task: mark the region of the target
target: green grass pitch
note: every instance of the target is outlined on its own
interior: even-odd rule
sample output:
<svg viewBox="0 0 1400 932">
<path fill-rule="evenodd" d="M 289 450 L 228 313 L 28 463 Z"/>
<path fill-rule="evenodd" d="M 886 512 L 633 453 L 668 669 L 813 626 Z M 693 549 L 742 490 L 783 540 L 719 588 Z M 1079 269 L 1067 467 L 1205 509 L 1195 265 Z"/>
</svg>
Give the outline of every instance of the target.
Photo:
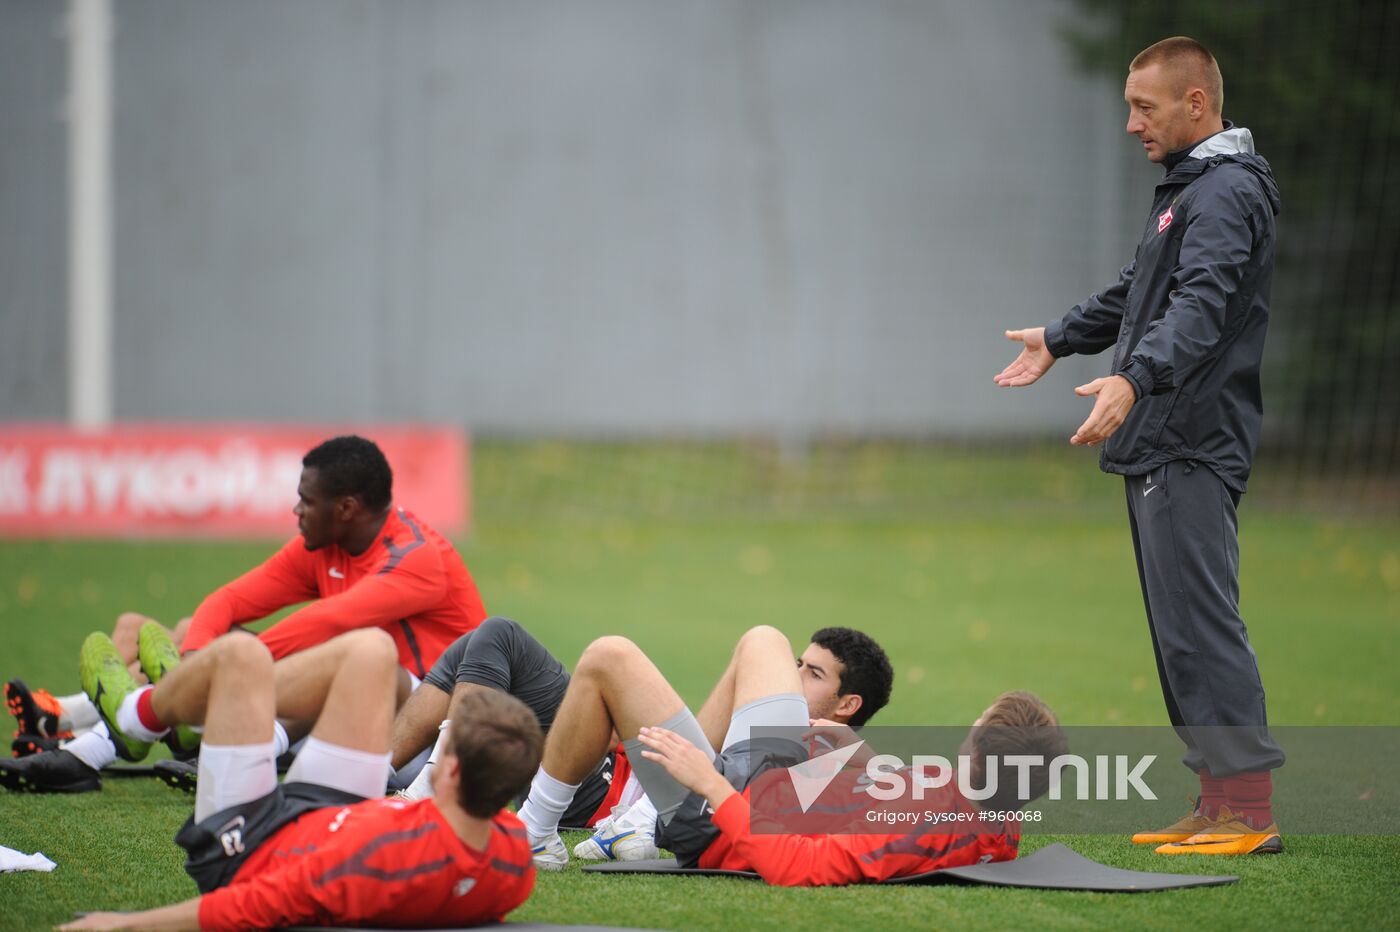
<svg viewBox="0 0 1400 932">
<path fill-rule="evenodd" d="M 926 501 L 916 514 L 769 509 L 754 516 L 638 513 L 598 519 L 492 506 L 489 488 L 478 484 L 479 521 L 462 550 L 492 612 L 521 619 L 569 665 L 591 638 L 607 633 L 630 635 L 652 654 L 689 702 L 699 703 L 737 635 L 753 623 L 774 623 L 799 643 L 818 626 L 841 623 L 868 629 L 890 650 L 897 676 L 893 702 L 877 721 L 889 724 L 968 723 L 1003 688 L 1033 689 L 1072 724 L 1164 724 L 1118 482 L 1080 460 L 1072 465 L 1073 487 L 1048 500 L 1010 501 L 987 482 L 975 496 Z M 730 879 L 587 876 L 576 869 L 540 877 L 533 897 L 513 919 L 683 929 L 810 928 L 833 925 L 866 928 L 1375 928 L 1400 924 L 1400 837 L 1291 836 L 1282 811 L 1287 852 L 1280 857 L 1168 862 L 1117 837 L 1026 838 L 1026 851 L 1056 839 L 1097 860 L 1132 869 L 1239 873 L 1236 886 L 1138 895 L 1110 895 L 953 887 L 782 890 Z M 1400 724 L 1400 535 L 1393 523 L 1293 515 L 1247 501 L 1242 514 L 1243 605 L 1269 693 L 1271 720 L 1283 724 Z M 270 553 L 271 543 L 0 542 L 0 678 L 19 677 L 57 691 L 76 690 L 76 652 L 83 636 L 130 608 L 173 622 L 209 591 Z M 194 894 L 171 836 L 190 810 L 189 799 L 151 780 L 109 779 L 103 793 L 74 797 L 0 796 L 0 845 L 48 854 L 61 865 L 55 873 L 0 875 L 0 928 L 39 928 L 66 919 L 76 910 L 147 908 Z M 996 488 L 1033 488 L 1046 471 L 1029 463 L 1022 468 L 997 464 Z M 906 478 L 935 484 L 950 477 L 937 469 Z M 963 466 L 973 479 L 987 471 Z"/>
</svg>

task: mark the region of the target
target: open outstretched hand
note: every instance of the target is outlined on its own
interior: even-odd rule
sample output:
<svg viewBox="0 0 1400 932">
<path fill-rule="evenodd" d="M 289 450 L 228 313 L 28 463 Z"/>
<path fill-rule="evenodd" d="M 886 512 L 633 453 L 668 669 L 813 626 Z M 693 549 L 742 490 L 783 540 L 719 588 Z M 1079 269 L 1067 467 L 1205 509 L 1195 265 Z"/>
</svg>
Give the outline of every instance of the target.
<svg viewBox="0 0 1400 932">
<path fill-rule="evenodd" d="M 1044 337 L 1045 327 L 1017 330 L 1008 330 L 1004 332 L 1008 339 L 1022 344 L 1022 350 L 1015 360 L 993 378 L 997 385 L 1004 387 L 1018 387 L 1032 384 L 1047 372 L 1056 360 L 1046 346 Z"/>
<path fill-rule="evenodd" d="M 1083 396 L 1095 396 L 1095 403 L 1090 415 L 1071 438 L 1072 445 L 1096 445 L 1107 439 L 1120 427 L 1136 401 L 1136 392 L 1132 384 L 1123 376 L 1115 375 L 1094 380 L 1075 389 L 1076 394 Z"/>
</svg>

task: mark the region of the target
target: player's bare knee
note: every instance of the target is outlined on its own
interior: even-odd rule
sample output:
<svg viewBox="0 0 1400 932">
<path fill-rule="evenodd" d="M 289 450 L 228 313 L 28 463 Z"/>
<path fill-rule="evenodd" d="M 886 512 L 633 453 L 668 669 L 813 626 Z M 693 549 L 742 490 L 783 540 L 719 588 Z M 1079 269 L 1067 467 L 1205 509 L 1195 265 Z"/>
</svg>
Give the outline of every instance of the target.
<svg viewBox="0 0 1400 932">
<path fill-rule="evenodd" d="M 398 652 L 396 643 L 388 633 L 379 628 L 365 628 L 344 635 L 344 645 L 347 652 L 347 662 L 352 662 L 366 671 L 387 676 L 396 676 L 398 667 Z"/>
<path fill-rule="evenodd" d="M 585 650 L 576 668 L 575 676 L 607 676 L 629 667 L 631 662 L 642 655 L 640 648 L 628 638 L 617 636 L 604 636 L 593 641 Z"/>
<path fill-rule="evenodd" d="M 752 651 L 778 652 L 792 655 L 792 648 L 785 634 L 775 627 L 767 625 L 758 625 L 745 632 L 741 637 L 736 648 L 736 654 Z"/>
<path fill-rule="evenodd" d="M 124 637 L 134 639 L 138 636 L 140 628 L 145 622 L 151 620 L 147 616 L 134 612 L 124 612 L 117 617 L 113 630 L 113 640 L 118 640 Z"/>
<path fill-rule="evenodd" d="M 397 657 L 397 647 L 392 636 L 381 628 L 361 628 L 344 635 L 347 646 L 364 656 L 376 659 L 387 658 L 391 660 Z"/>
<path fill-rule="evenodd" d="M 217 669 L 221 671 L 236 671 L 243 675 L 266 676 L 270 680 L 272 676 L 273 659 L 269 650 L 259 639 L 240 632 L 235 632 L 221 636 L 206 649 L 214 653 L 217 658 Z"/>
</svg>

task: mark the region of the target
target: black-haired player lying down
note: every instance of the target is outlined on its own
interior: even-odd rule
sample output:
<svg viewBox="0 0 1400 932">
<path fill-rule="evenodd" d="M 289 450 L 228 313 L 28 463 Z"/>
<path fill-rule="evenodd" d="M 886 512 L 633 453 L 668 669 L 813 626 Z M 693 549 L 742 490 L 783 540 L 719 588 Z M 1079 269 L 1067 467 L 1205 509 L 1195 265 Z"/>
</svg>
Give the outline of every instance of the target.
<svg viewBox="0 0 1400 932">
<path fill-rule="evenodd" d="M 613 731 L 622 736 L 634 771 L 658 810 L 657 844 L 674 852 L 682 866 L 755 871 L 770 883 L 788 886 L 849 884 L 927 872 L 941 868 L 1015 858 L 1019 840 L 1018 821 L 978 819 L 979 805 L 961 796 L 954 780 L 924 798 L 919 808 L 972 817 L 958 829 L 927 823 L 905 831 L 883 834 L 800 834 L 753 830 L 760 813 L 794 810 L 793 783 L 784 770 L 806 761 L 806 749 L 796 741 L 749 735 L 758 726 L 807 729 L 813 724 L 787 639 L 772 627 L 757 627 L 741 637 L 729 669 L 706 706 L 708 722 L 697 719 L 645 654 L 627 638 L 611 637 L 595 641 L 582 655 L 545 747 L 544 759 L 520 815 L 528 830 L 537 866 L 553 866 L 567 859 L 556 828 L 577 784 L 606 752 Z M 1014 738 L 1000 754 L 1041 754 L 1047 763 L 1065 747 L 1055 715 L 1038 699 L 1025 693 L 1007 693 L 995 701 L 969 735 L 967 746 L 975 768 L 991 735 Z M 1031 774 L 1031 785 L 1044 787 L 1046 766 Z M 713 739 L 715 719 L 728 723 L 721 738 Z"/>
<path fill-rule="evenodd" d="M 534 711 L 547 735 L 552 730 L 571 679 L 563 665 L 518 622 L 496 616 L 451 644 L 398 713 L 393 728 L 392 764 L 400 768 L 438 738 L 434 759 L 447 735 L 445 719 L 450 699 L 472 691 L 493 689 L 512 693 Z M 815 632 L 800 657 L 789 656 L 786 663 L 797 670 L 805 700 L 815 717 L 857 725 L 867 722 L 889 699 L 893 675 L 886 653 L 867 634 L 848 628 L 830 627 Z M 628 757 L 614 744 L 590 772 L 583 776 L 556 825 L 596 827 L 592 836 L 574 847 L 574 855 L 584 859 L 638 860 L 658 856 L 654 833 L 657 813 L 631 770 Z M 732 662 L 713 697 L 698 715 L 711 742 L 721 742 L 729 725 L 728 689 L 734 674 Z M 432 764 L 426 766 L 402 796 L 415 800 L 430 795 Z M 568 854 L 558 858 L 537 859 L 537 866 L 562 867 Z"/>
</svg>

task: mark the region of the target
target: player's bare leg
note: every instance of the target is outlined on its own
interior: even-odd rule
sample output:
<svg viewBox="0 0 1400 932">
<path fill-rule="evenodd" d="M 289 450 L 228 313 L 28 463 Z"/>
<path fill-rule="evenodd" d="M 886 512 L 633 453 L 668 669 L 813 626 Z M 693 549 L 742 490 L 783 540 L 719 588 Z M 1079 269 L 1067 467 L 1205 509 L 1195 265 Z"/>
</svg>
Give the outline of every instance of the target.
<svg viewBox="0 0 1400 932">
<path fill-rule="evenodd" d="M 395 709 L 402 708 L 405 703 L 415 691 L 414 681 L 408 671 L 400 667 L 396 675 Z"/>
<path fill-rule="evenodd" d="M 544 758 L 520 814 L 530 835 L 537 868 L 560 869 L 568 862 L 568 853 L 558 834 L 558 825 L 584 778 L 597 766 L 617 738 L 634 739 L 641 727 L 690 717 L 680 697 L 646 655 L 630 639 L 606 636 L 591 643 L 579 660 L 546 742 Z M 704 742 L 703 733 L 694 725 L 694 739 Z"/>
<path fill-rule="evenodd" d="M 139 660 L 139 629 L 145 624 L 155 620 L 136 612 L 124 612 L 114 622 L 111 639 L 135 682 L 143 685 L 149 682 L 142 670 Z M 71 731 L 70 737 L 98 725 L 100 718 L 96 708 L 83 691 L 55 698 L 61 711 L 60 720 L 63 731 Z M 103 746 L 106 739 L 104 734 L 82 742 L 77 753 L 94 768 L 99 770 L 110 762 Z"/>
<path fill-rule="evenodd" d="M 14 746 L 17 754 L 29 753 L 56 748 L 60 740 L 69 741 L 84 734 L 99 724 L 101 715 L 83 691 L 60 696 L 43 689 L 30 690 L 22 681 L 14 680 L 4 686 L 8 710 L 17 717 L 19 725 Z M 154 621 L 141 613 L 127 612 L 118 616 L 114 624 L 111 639 L 133 678 L 140 685 L 148 682 L 139 662 L 139 632 L 142 625 Z M 105 734 L 84 742 L 78 747 L 87 747 L 89 752 L 81 756 L 89 758 L 92 769 L 100 769 L 111 761 L 102 746 L 106 740 Z M 175 645 L 181 643 L 191 620 L 185 617 L 170 633 Z"/>
<path fill-rule="evenodd" d="M 412 801 L 434 795 L 433 772 L 451 740 L 450 711 L 463 696 L 479 691 L 494 691 L 494 687 L 465 682 L 455 684 L 450 695 L 434 683 L 425 680 L 400 709 L 395 718 L 391 740 L 391 761 L 395 769 L 405 767 L 426 749 L 431 748 L 429 756 L 409 785 L 395 795 Z"/>
<path fill-rule="evenodd" d="M 391 640 L 383 632 L 356 631 L 274 664 L 258 639 L 239 634 L 224 636 L 203 650 L 192 653 L 152 691 L 152 709 L 162 722 L 199 722 L 218 701 L 222 684 L 243 682 L 244 694 L 235 685 L 232 697 L 258 694 L 259 702 L 221 706 L 262 724 L 256 733 L 247 730 L 231 733 L 224 727 L 205 728 L 205 743 L 215 745 L 214 757 L 247 757 L 246 767 L 225 761 L 222 765 L 245 772 L 260 768 L 263 757 L 274 759 L 293 741 L 310 735 L 338 749 L 377 756 L 385 754 L 397 665 Z M 242 671 L 249 656 L 264 657 L 266 668 L 249 673 Z M 280 704 L 289 715 L 285 727 L 271 719 Z M 265 694 L 267 707 L 260 706 Z"/>
<path fill-rule="evenodd" d="M 431 683 L 424 682 L 400 707 L 393 724 L 391 734 L 391 765 L 396 769 L 404 766 L 438 738 L 441 723 L 447 719 L 451 701 L 462 687 L 469 684 L 459 684 L 451 695 Z"/>
<path fill-rule="evenodd" d="M 23 722 L 20 732 L 33 735 L 39 739 L 50 737 L 69 739 L 82 736 L 101 722 L 98 711 L 84 692 L 65 695 L 50 696 L 46 690 L 36 690 L 34 695 L 46 701 L 47 712 L 56 704 L 58 714 L 53 728 L 43 730 L 25 727 Z M 139 631 L 144 624 L 155 622 L 147 616 L 136 612 L 126 612 L 118 616 L 113 626 L 111 640 L 137 684 L 145 684 L 149 681 L 140 664 Z M 111 762 L 104 749 L 105 735 L 99 735 L 91 739 L 84 740 L 79 746 L 79 753 L 96 770 Z M 172 631 L 166 630 L 176 645 L 180 644 L 191 620 L 186 617 Z M 34 747 L 46 746 L 40 741 Z"/>
<path fill-rule="evenodd" d="M 338 746 L 373 753 L 387 753 L 393 716 L 398 667 L 393 640 L 380 629 L 361 629 L 340 636 L 320 646 L 283 659 L 274 666 L 278 716 L 315 723 L 310 736 Z"/>
<path fill-rule="evenodd" d="M 727 666 L 696 716 L 712 748 L 718 751 L 727 728 L 734 704 L 734 695 L 739 649 L 739 645 L 735 646 Z M 741 637 L 740 645 L 744 642 Z"/>
<path fill-rule="evenodd" d="M 147 622 L 156 620 L 135 612 L 124 612 L 117 617 L 112 632 L 112 641 L 124 660 L 129 664 L 136 662 L 138 654 L 138 633 L 141 626 Z"/>
<path fill-rule="evenodd" d="M 741 638 L 735 652 L 735 680 L 732 701 L 727 711 L 727 716 L 748 703 L 775 695 L 802 692 L 801 680 L 790 642 L 778 629 L 768 626 L 758 626 L 745 633 Z"/>
<path fill-rule="evenodd" d="M 186 656 L 152 691 L 150 701 L 156 716 L 166 725 L 181 724 L 204 725 L 204 742 L 217 746 L 271 743 L 275 703 L 272 656 L 257 638 L 235 635 L 220 638 L 204 649 Z"/>
<path fill-rule="evenodd" d="M 276 665 L 277 714 L 299 720 L 315 720 L 314 726 L 286 775 L 287 784 L 307 783 L 333 789 L 358 799 L 384 796 L 389 772 L 389 738 L 393 717 L 398 668 L 397 650 L 391 637 L 381 629 L 361 629 L 340 636 L 316 648 L 285 658 Z"/>
<path fill-rule="evenodd" d="M 388 763 L 387 748 L 397 670 L 397 650 L 388 634 L 372 629 L 353 632 L 274 665 L 268 649 L 257 639 L 239 635 L 223 637 L 193 655 L 167 674 L 149 694 L 152 705 L 165 720 L 205 724 L 205 739 L 200 758 L 201 775 L 194 819 L 199 823 L 231 807 L 248 803 L 277 790 L 271 735 L 279 701 L 294 717 L 316 719 L 310 741 L 288 775 L 289 782 L 312 782 L 360 796 L 381 794 Z M 110 920 L 129 921 L 131 916 L 103 915 L 73 925 L 84 928 L 198 928 L 198 898 L 180 904 L 140 914 L 133 925 L 106 925 Z M 366 793 L 361 785 L 377 779 L 379 789 Z"/>
<path fill-rule="evenodd" d="M 711 750 L 720 751 L 729 735 L 735 711 L 750 702 L 776 695 L 800 693 L 801 683 L 789 641 L 780 631 L 769 626 L 758 626 L 745 633 L 737 643 L 727 667 L 696 717 Z M 660 814 L 654 800 L 643 794 L 611 827 L 613 835 L 621 836 L 628 832 L 650 836 Z M 585 843 L 574 850 L 582 856 L 581 848 L 588 851 Z M 630 779 L 640 779 L 640 775 L 635 769 Z"/>
<path fill-rule="evenodd" d="M 720 751 L 735 710 L 757 699 L 780 693 L 801 692 L 801 684 L 790 642 L 778 629 L 763 625 L 754 627 L 740 637 L 726 669 L 696 716 L 713 750 Z"/>
<path fill-rule="evenodd" d="M 126 662 L 133 677 L 139 684 L 148 682 L 139 662 L 139 632 L 144 625 L 150 623 L 160 624 L 156 620 L 137 612 L 125 612 L 118 616 L 114 625 L 111 639 L 118 652 Z M 174 629 L 163 629 L 177 647 L 182 643 L 185 634 L 188 630 L 190 619 L 185 617 Z"/>
<path fill-rule="evenodd" d="M 802 696 L 800 679 L 788 639 L 775 628 L 760 625 L 742 635 L 729 665 L 706 705 L 716 738 L 688 711 L 677 693 L 636 645 L 623 638 L 604 638 L 594 642 L 580 659 L 546 745 L 543 763 L 520 815 L 529 830 L 537 867 L 560 870 L 569 860 L 557 832 L 558 821 L 581 781 L 606 752 L 613 730 L 625 740 L 634 772 L 648 792 L 647 823 L 668 822 L 689 792 L 640 756 L 636 738 L 641 727 L 659 725 L 671 729 L 712 757 L 727 737 L 734 712 L 748 704 L 776 696 Z M 633 829 L 631 811 L 617 825 Z"/>
<path fill-rule="evenodd" d="M 288 782 L 315 782 L 361 796 L 381 795 L 388 767 L 388 733 L 392 716 L 397 663 L 393 641 L 382 631 L 360 629 L 274 664 L 266 647 L 258 639 L 235 632 L 190 655 L 169 672 L 150 693 L 150 710 L 160 723 L 205 723 L 196 790 L 196 821 L 271 792 L 277 785 L 275 760 L 288 738 L 274 739 L 278 711 L 296 724 L 314 722 L 306 745 L 288 773 Z"/>
<path fill-rule="evenodd" d="M 684 702 L 652 662 L 632 641 L 621 637 L 604 637 L 593 642 L 581 656 L 550 732 L 542 765 L 544 770 L 564 782 L 578 783 L 597 766 L 609 749 L 614 731 L 624 740 L 634 738 L 641 727 L 656 724 L 685 709 Z"/>
</svg>

